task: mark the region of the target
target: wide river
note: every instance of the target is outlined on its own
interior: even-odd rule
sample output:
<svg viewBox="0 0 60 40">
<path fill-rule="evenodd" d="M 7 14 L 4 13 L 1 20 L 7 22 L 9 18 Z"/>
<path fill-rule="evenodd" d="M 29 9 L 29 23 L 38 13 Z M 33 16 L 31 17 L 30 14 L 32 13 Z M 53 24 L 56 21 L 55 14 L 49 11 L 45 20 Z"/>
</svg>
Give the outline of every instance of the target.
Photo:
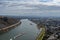
<svg viewBox="0 0 60 40">
<path fill-rule="evenodd" d="M 36 38 L 39 34 L 41 30 L 42 29 L 39 30 L 37 26 L 37 24 L 33 23 L 34 22 L 27 20 L 29 19 L 22 19 L 21 21 L 22 23 L 16 27 L 5 33 L 1 34 L 0 35 L 0 40 L 31 40 L 35 40 Z M 15 36 L 15 39 L 14 38 Z"/>
</svg>

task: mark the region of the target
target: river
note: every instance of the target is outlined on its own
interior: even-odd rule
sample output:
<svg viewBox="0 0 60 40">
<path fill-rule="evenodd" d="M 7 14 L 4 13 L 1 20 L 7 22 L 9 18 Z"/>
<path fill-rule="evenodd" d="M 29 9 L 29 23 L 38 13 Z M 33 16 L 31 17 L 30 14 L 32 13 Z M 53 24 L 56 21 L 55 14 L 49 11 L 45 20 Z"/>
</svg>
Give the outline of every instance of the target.
<svg viewBox="0 0 60 40">
<path fill-rule="evenodd" d="M 40 33 L 41 29 L 39 30 L 37 26 L 37 24 L 33 23 L 34 22 L 27 20 L 29 19 L 22 19 L 21 21 L 22 23 L 13 29 L 12 29 L 9 31 L 5 33 L 1 34 L 0 35 L 0 40 L 11 40 L 9 39 L 15 40 L 35 40 L 39 33 Z M 20 34 L 24 34 L 21 36 L 17 37 L 14 39 L 15 35 L 16 36 Z"/>
</svg>

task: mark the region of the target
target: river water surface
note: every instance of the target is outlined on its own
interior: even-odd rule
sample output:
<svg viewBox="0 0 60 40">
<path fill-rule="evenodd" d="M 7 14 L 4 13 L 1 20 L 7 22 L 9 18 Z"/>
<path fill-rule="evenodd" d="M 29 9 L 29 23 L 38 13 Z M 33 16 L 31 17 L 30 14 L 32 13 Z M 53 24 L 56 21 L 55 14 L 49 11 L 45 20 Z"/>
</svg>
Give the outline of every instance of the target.
<svg viewBox="0 0 60 40">
<path fill-rule="evenodd" d="M 33 23 L 34 22 L 27 20 L 29 19 L 22 19 L 21 21 L 22 23 L 18 26 L 11 30 L 5 33 L 1 34 L 0 35 L 0 40 L 11 40 L 9 39 L 18 40 L 35 40 L 39 33 L 40 33 L 41 29 L 40 30 L 37 28 L 37 24 Z M 18 37 L 14 39 L 15 35 L 16 36 L 20 34 L 25 34 L 23 35 Z"/>
</svg>

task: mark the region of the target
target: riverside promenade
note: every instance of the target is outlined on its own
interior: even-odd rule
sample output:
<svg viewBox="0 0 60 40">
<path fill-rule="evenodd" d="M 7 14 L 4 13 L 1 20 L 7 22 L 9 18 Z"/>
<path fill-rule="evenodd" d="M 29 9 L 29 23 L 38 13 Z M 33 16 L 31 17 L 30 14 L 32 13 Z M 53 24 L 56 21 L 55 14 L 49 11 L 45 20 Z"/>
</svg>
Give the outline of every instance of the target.
<svg viewBox="0 0 60 40">
<path fill-rule="evenodd" d="M 4 31 L 9 29 L 10 28 L 14 27 L 22 22 L 20 22 L 20 19 L 15 18 L 3 17 L 1 15 L 0 20 L 0 31 Z"/>
<path fill-rule="evenodd" d="M 11 25 L 4 28 L 1 28 L 0 31 L 3 30 L 3 31 L 10 28 L 14 27 L 22 22 L 20 22 L 20 21 L 16 23 Z"/>
</svg>

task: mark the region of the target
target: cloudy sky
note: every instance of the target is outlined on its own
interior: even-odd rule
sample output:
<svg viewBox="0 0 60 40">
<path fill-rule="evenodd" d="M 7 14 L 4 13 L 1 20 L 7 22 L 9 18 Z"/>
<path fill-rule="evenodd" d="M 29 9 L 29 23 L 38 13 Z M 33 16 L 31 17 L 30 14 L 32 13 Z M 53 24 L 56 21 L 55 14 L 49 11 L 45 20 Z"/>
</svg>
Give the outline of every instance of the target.
<svg viewBox="0 0 60 40">
<path fill-rule="evenodd" d="M 60 0 L 0 0 L 0 15 L 31 15 L 34 16 L 32 15 L 37 16 L 60 16 Z"/>
</svg>

